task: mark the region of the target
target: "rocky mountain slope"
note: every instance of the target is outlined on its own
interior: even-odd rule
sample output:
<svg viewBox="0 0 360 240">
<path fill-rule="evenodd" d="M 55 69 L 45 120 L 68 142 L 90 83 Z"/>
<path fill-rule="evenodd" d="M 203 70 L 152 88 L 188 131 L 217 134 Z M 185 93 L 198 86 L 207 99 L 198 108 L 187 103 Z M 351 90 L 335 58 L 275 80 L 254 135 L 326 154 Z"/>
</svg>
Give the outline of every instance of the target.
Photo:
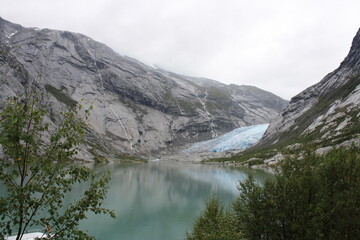
<svg viewBox="0 0 360 240">
<path fill-rule="evenodd" d="M 310 144 L 318 148 L 343 144 L 349 144 L 352 142 L 360 142 L 360 58 L 360 28 L 354 39 L 349 53 L 339 67 L 334 71 L 326 76 L 318 83 L 310 87 L 291 99 L 289 104 L 276 119 L 272 122 L 261 141 L 256 147 L 256 149 L 272 146 L 286 146 L 290 144 L 301 143 L 305 143 Z"/>
<path fill-rule="evenodd" d="M 80 103 L 86 107 L 94 105 L 88 123 L 89 127 L 82 158 L 101 159 L 111 157 L 121 158 L 124 154 L 147 156 L 173 151 L 189 143 L 210 139 L 238 127 L 271 122 L 288 102 L 270 93 L 251 86 L 226 85 L 212 80 L 188 77 L 153 68 L 131 58 L 119 55 L 108 47 L 81 34 L 46 29 L 26 28 L 0 18 L 0 103 L 8 96 L 21 94 L 32 85 L 48 93 L 49 111 L 52 116 L 65 107 Z"/>
</svg>

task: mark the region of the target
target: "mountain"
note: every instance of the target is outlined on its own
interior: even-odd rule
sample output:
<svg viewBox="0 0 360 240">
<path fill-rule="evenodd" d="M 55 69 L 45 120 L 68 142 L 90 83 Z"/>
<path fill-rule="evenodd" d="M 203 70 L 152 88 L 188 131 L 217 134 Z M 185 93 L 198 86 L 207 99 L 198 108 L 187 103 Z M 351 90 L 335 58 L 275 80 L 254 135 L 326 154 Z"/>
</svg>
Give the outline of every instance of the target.
<svg viewBox="0 0 360 240">
<path fill-rule="evenodd" d="M 271 93 L 249 86 L 226 85 L 213 80 L 184 76 L 148 66 L 134 59 L 119 55 L 107 46 L 81 34 L 47 29 L 26 28 L 0 18 L 0 103 L 8 96 L 18 95 L 33 86 L 48 94 L 50 119 L 56 122 L 57 113 L 66 107 L 80 103 L 85 107 L 94 106 L 89 119 L 86 139 L 84 143 L 82 157 L 88 159 L 123 158 L 125 154 L 143 157 L 173 152 L 190 143 L 210 139 L 239 127 L 270 122 L 285 106 L 288 102 Z"/>
<path fill-rule="evenodd" d="M 320 150 L 331 146 L 344 145 L 348 145 L 354 143 L 360 144 L 360 113 L 359 109 L 360 105 L 360 28 L 353 40 L 350 52 L 337 69 L 327 75 L 318 83 L 308 88 L 291 99 L 288 105 L 270 125 L 260 142 L 255 148 L 257 150 L 271 147 L 275 147 L 281 149 L 290 145 L 295 146 L 301 144 L 306 144 L 314 146 Z"/>
</svg>

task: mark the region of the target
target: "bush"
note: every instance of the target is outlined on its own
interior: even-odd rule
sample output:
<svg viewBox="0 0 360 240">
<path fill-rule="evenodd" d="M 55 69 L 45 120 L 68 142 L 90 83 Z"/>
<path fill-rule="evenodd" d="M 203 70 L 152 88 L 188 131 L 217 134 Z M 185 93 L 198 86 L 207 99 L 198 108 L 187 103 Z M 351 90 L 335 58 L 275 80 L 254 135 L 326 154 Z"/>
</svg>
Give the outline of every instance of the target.
<svg viewBox="0 0 360 240">
<path fill-rule="evenodd" d="M 205 208 L 202 213 L 200 217 L 195 221 L 193 229 L 191 234 L 187 233 L 187 240 L 233 240 L 240 239 L 240 234 L 236 232 L 235 221 L 234 215 L 230 211 L 226 211 L 225 209 L 215 197 L 211 197 L 205 204 Z"/>
<path fill-rule="evenodd" d="M 206 235 L 208 232 L 212 236 L 219 236 L 224 232 L 231 232 L 233 239 L 237 239 L 241 236 L 248 240 L 273 240 L 284 239 L 288 240 L 317 239 L 322 240 L 335 239 L 350 240 L 360 239 L 360 149 L 354 146 L 348 149 L 344 148 L 335 149 L 324 155 L 316 155 L 313 151 L 307 150 L 301 158 L 289 157 L 285 159 L 273 178 L 267 180 L 264 185 L 258 184 L 251 175 L 246 181 L 239 184 L 240 195 L 233 203 L 233 210 L 225 214 L 220 211 L 222 207 L 213 203 L 213 198 L 208 202 L 205 210 L 195 224 L 192 236 L 197 236 L 187 240 L 228 239 L 226 238 L 211 238 Z M 222 221 L 227 218 L 232 219 L 223 224 L 214 224 Z"/>
<path fill-rule="evenodd" d="M 302 159 L 290 158 L 286 159 L 274 179 L 268 180 L 264 186 L 258 186 L 251 177 L 239 186 L 240 195 L 233 205 L 239 228 L 245 235 L 246 239 L 360 239 L 360 183 L 359 179 L 360 169 L 359 149 L 354 146 L 349 149 L 341 148 L 332 151 L 322 156 L 317 155 L 313 152 L 307 151 Z"/>
</svg>

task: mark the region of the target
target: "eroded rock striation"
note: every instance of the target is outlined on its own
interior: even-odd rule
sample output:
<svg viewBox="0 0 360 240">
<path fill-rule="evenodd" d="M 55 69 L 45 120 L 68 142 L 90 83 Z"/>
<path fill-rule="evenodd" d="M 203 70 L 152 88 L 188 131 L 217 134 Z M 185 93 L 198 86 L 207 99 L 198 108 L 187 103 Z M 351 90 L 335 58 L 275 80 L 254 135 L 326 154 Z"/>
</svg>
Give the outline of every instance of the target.
<svg viewBox="0 0 360 240">
<path fill-rule="evenodd" d="M 121 56 L 105 45 L 81 34 L 64 31 L 23 27 L 0 18 L 0 102 L 8 96 L 19 95 L 32 85 L 48 93 L 49 111 L 56 123 L 56 113 L 69 106 L 81 103 L 85 107 L 94 106 L 88 121 L 88 130 L 82 158 L 98 159 L 111 157 L 120 158 L 127 154 L 141 156 L 148 156 L 171 152 L 189 143 L 210 139 L 239 127 L 270 122 L 285 106 L 288 102 L 271 93 L 249 86 L 226 85 L 212 80 L 184 76 L 151 67 L 129 57 Z"/>
<path fill-rule="evenodd" d="M 286 145 L 298 143 L 312 144 L 314 146 L 321 147 L 355 143 L 360 143 L 360 73 L 360 29 L 353 40 L 350 52 L 337 69 L 326 76 L 318 83 L 308 88 L 299 94 L 292 98 L 289 104 L 271 124 L 265 134 L 261 141 L 255 148 L 268 147 L 272 145 Z"/>
</svg>

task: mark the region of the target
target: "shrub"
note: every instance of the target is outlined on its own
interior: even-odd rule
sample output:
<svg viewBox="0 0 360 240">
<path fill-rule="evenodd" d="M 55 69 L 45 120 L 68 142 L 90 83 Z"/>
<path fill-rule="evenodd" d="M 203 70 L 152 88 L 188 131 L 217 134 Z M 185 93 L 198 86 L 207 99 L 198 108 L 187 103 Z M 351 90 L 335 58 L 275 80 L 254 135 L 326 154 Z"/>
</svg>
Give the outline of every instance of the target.
<svg viewBox="0 0 360 240">
<path fill-rule="evenodd" d="M 226 239 L 269 240 L 276 240 L 280 239 L 291 240 L 315 239 L 322 240 L 340 239 L 345 240 L 351 240 L 360 239 L 360 151 L 357 147 L 335 149 L 324 155 L 316 155 L 314 151 L 306 150 L 302 157 L 287 157 L 281 164 L 274 177 L 267 180 L 262 186 L 250 175 L 247 180 L 239 184 L 240 195 L 233 203 L 233 210 L 225 212 L 216 200 L 212 198 L 207 202 L 205 210 L 195 223 L 192 234 L 188 236 L 188 240 Z"/>
</svg>

